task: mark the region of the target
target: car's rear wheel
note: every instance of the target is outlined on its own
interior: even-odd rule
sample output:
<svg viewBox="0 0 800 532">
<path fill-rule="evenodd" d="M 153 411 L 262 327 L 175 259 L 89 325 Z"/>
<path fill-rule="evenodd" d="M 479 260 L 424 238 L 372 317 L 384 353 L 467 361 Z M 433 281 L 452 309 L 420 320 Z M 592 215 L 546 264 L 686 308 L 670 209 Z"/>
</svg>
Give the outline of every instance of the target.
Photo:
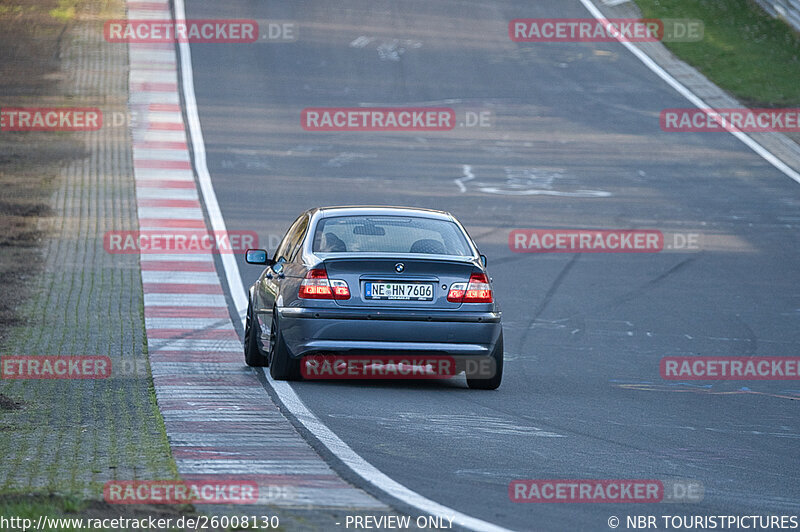
<svg viewBox="0 0 800 532">
<path fill-rule="evenodd" d="M 270 373 L 273 379 L 291 381 L 300 379 L 300 360 L 294 359 L 290 357 L 281 333 L 279 327 L 279 322 L 277 319 L 277 309 L 274 309 L 270 330 L 270 340 L 269 361 Z"/>
<path fill-rule="evenodd" d="M 268 365 L 268 359 L 261 350 L 258 344 L 258 337 L 260 330 L 256 317 L 252 311 L 252 304 L 249 302 L 245 323 L 244 353 L 245 357 L 245 361 L 248 366 L 255 367 L 263 367 Z"/>
<path fill-rule="evenodd" d="M 491 356 L 494 361 L 494 372 L 492 376 L 488 378 L 471 377 L 469 372 L 466 376 L 469 389 L 493 390 L 500 386 L 502 380 L 503 366 L 503 355 L 504 351 L 503 342 L 502 330 Z"/>
</svg>

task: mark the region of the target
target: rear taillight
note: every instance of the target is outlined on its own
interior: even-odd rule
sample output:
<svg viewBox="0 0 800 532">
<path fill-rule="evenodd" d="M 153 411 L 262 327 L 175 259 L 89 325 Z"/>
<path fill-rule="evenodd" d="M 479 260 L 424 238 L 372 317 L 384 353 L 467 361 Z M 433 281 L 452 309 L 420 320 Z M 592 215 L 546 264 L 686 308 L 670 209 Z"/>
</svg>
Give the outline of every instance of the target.
<svg viewBox="0 0 800 532">
<path fill-rule="evenodd" d="M 465 293 L 463 301 L 465 303 L 491 303 L 493 300 L 492 290 L 487 277 L 485 273 L 473 273 L 470 278 L 469 284 Z"/>
<path fill-rule="evenodd" d="M 470 277 L 469 283 L 453 283 L 450 287 L 447 298 L 448 302 L 463 303 L 489 303 L 493 302 L 493 295 L 489 281 L 485 273 L 473 273 Z"/>
<path fill-rule="evenodd" d="M 316 268 L 309 271 L 301 282 L 298 293 L 298 297 L 304 299 L 325 299 L 346 300 L 350 298 L 350 293 L 349 288 L 346 282 L 342 280 L 329 280 L 325 268 Z"/>
<path fill-rule="evenodd" d="M 346 282 L 342 280 L 329 280 L 333 291 L 333 298 L 337 300 L 346 300 L 350 298 L 350 293 L 349 288 Z"/>
<path fill-rule="evenodd" d="M 448 302 L 458 303 L 462 303 L 463 299 L 467 287 L 467 283 L 453 283 L 450 288 L 447 298 Z"/>
</svg>

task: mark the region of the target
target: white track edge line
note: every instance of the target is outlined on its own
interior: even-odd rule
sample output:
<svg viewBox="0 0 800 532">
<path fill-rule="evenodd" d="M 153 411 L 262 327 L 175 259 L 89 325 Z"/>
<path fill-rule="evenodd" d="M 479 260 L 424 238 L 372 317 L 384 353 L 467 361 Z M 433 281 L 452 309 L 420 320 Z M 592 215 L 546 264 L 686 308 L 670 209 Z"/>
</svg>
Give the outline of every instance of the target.
<svg viewBox="0 0 800 532">
<path fill-rule="evenodd" d="M 498 532 L 507 532 L 507 529 L 467 515 L 431 500 L 409 489 L 387 476 L 359 455 L 317 418 L 300 399 L 288 383 L 275 381 L 265 372 L 266 378 L 283 404 L 296 418 L 311 433 L 334 455 L 365 481 L 389 495 L 427 514 L 452 519 L 461 526 L 475 530 Z M 206 155 L 194 90 L 190 48 L 188 43 L 182 41 L 179 45 L 181 64 L 181 81 L 196 170 L 202 193 L 213 231 L 227 231 L 207 166 Z M 236 310 L 243 324 L 246 313 L 247 298 L 234 255 L 222 255 L 223 267 Z M 174 0 L 176 20 L 185 20 L 184 0 Z"/>
<path fill-rule="evenodd" d="M 644 52 L 631 43 L 624 40 L 620 36 L 616 36 L 617 41 L 625 47 L 632 53 L 653 72 L 693 104 L 708 115 L 712 116 L 707 111 L 713 108 L 705 102 L 660 66 Z M 777 169 L 796 182 L 800 184 L 800 174 L 794 170 L 758 142 L 745 133 L 724 122 L 722 127 L 737 138 Z M 608 20 L 591 0 L 579 0 L 595 19 L 601 22 Z"/>
</svg>

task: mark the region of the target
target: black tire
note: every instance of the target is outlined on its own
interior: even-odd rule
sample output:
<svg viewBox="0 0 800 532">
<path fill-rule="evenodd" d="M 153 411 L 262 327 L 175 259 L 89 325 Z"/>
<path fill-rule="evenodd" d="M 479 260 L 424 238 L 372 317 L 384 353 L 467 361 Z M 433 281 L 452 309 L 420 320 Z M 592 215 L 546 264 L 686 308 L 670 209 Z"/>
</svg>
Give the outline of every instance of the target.
<svg viewBox="0 0 800 532">
<path fill-rule="evenodd" d="M 258 340 L 258 336 L 260 329 L 255 321 L 256 319 L 252 311 L 252 306 L 249 302 L 245 326 L 244 349 L 245 361 L 248 366 L 255 367 L 264 367 L 268 365 L 268 358 L 264 355 L 259 346 Z"/>
<path fill-rule="evenodd" d="M 273 379 L 278 380 L 293 381 L 301 379 L 300 364 L 300 360 L 291 358 L 282 337 L 276 317 L 278 311 L 274 309 L 270 332 L 270 342 L 269 361 L 270 373 Z"/>
<path fill-rule="evenodd" d="M 493 376 L 489 378 L 471 378 L 467 373 L 467 384 L 470 389 L 491 390 L 497 389 L 500 385 L 502 380 L 504 352 L 503 341 L 502 330 L 497 342 L 494 350 L 490 356 L 494 359 L 495 365 L 495 371 Z"/>
</svg>

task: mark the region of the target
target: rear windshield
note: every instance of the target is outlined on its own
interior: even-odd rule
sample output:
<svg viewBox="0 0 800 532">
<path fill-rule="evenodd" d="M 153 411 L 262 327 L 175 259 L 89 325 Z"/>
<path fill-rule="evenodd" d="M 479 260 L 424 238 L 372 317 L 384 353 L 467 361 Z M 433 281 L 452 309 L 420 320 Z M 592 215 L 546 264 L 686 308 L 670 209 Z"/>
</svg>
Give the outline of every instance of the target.
<svg viewBox="0 0 800 532">
<path fill-rule="evenodd" d="M 317 226 L 314 237 L 313 251 L 324 253 L 350 252 L 408 253 L 436 254 L 458 256 L 470 256 L 472 251 L 461 229 L 451 221 L 414 217 L 390 216 L 344 216 L 321 219 Z"/>
</svg>

